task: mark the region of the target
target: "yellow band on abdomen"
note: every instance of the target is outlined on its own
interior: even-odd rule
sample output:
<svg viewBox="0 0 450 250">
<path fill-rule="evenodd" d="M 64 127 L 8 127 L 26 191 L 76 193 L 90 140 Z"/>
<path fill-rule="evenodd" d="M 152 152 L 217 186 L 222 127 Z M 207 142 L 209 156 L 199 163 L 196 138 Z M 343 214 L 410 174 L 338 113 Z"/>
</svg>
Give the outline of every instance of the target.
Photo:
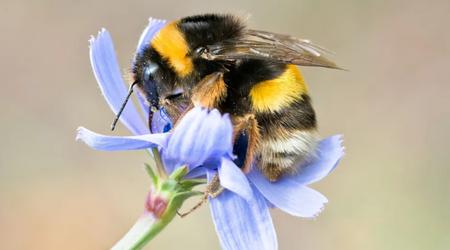
<svg viewBox="0 0 450 250">
<path fill-rule="evenodd" d="M 286 70 L 277 78 L 260 82 L 253 86 L 250 91 L 250 95 L 252 106 L 256 111 L 261 112 L 268 111 L 272 112 L 281 110 L 283 108 L 288 106 L 293 102 L 302 98 L 301 95 L 307 93 L 307 87 L 299 70 L 296 65 L 287 65 Z"/>
</svg>

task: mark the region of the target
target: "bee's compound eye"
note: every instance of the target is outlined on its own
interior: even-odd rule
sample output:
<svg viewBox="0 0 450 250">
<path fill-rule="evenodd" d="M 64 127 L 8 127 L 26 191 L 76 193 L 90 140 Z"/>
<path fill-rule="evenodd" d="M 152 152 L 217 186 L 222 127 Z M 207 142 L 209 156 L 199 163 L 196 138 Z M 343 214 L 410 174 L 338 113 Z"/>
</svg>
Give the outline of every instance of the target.
<svg viewBox="0 0 450 250">
<path fill-rule="evenodd" d="M 159 66 L 157 64 L 153 63 L 149 63 L 149 64 L 145 66 L 143 74 L 143 78 L 144 82 L 148 82 L 152 77 L 153 74 L 158 70 Z"/>
<path fill-rule="evenodd" d="M 151 107 L 158 108 L 159 99 L 159 95 L 155 80 L 155 74 L 159 68 L 158 64 L 150 62 L 144 66 L 142 74 L 143 84 L 144 91 L 146 92 L 146 96 L 151 106 Z"/>
</svg>

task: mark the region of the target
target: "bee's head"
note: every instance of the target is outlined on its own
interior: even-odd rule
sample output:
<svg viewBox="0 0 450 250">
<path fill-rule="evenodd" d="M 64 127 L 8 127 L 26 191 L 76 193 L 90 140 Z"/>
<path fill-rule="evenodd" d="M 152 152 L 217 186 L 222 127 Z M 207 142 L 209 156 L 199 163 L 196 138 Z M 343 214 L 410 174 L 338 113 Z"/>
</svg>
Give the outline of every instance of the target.
<svg viewBox="0 0 450 250">
<path fill-rule="evenodd" d="M 165 98 L 177 95 L 182 91 L 186 96 L 193 86 L 204 77 L 219 70 L 223 70 L 224 66 L 222 62 L 210 61 L 200 57 L 208 45 L 220 43 L 240 35 L 243 27 L 240 21 L 233 16 L 227 15 L 200 15 L 184 18 L 175 22 L 170 23 L 161 29 L 155 36 L 150 43 L 141 53 L 137 55 L 133 71 L 134 77 L 150 104 L 155 106 Z"/>
<path fill-rule="evenodd" d="M 189 99 L 187 95 L 186 88 L 183 84 L 180 84 L 180 79 L 173 70 L 165 59 L 163 59 L 157 51 L 152 47 L 146 47 L 141 53 L 136 56 L 134 65 L 132 70 L 134 79 L 141 93 L 143 93 L 146 100 L 150 107 L 149 114 L 149 127 L 152 131 L 152 123 L 153 113 L 158 110 L 163 110 L 174 123 L 178 118 L 177 117 L 185 110 L 189 104 Z"/>
<path fill-rule="evenodd" d="M 149 105 L 154 108 L 159 109 L 160 104 L 162 99 L 168 98 L 172 98 L 176 95 L 182 94 L 183 91 L 177 88 L 177 77 L 166 61 L 159 54 L 154 48 L 148 47 L 143 50 L 141 54 L 137 55 L 132 71 L 133 71 L 133 77 L 139 88 L 143 93 Z"/>
<path fill-rule="evenodd" d="M 135 83 L 143 93 L 152 110 L 159 109 L 161 105 L 170 104 L 176 114 L 183 111 L 190 101 L 191 90 L 198 82 L 206 76 L 218 71 L 223 71 L 226 66 L 225 62 L 211 61 L 201 57 L 207 46 L 223 42 L 235 38 L 241 34 L 243 27 L 240 20 L 230 15 L 201 15 L 188 17 L 168 24 L 159 31 L 148 45 L 136 56 L 132 71 Z M 170 110 L 167 110 L 172 117 Z"/>
</svg>

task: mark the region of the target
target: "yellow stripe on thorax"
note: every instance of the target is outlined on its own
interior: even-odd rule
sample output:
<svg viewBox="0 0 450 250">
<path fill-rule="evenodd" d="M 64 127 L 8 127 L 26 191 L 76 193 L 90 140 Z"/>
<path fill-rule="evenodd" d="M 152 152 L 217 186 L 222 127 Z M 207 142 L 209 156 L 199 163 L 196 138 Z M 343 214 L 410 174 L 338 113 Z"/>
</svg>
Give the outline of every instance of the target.
<svg viewBox="0 0 450 250">
<path fill-rule="evenodd" d="M 260 82 L 253 86 L 250 92 L 252 106 L 255 110 L 260 112 L 269 111 L 278 111 L 285 107 L 289 106 L 293 101 L 300 99 L 302 94 L 307 93 L 307 87 L 299 70 L 295 65 L 287 65 L 286 70 L 277 78 Z"/>
<path fill-rule="evenodd" d="M 152 45 L 155 50 L 164 58 L 168 60 L 170 64 L 174 69 L 176 73 L 183 77 L 189 75 L 193 70 L 193 64 L 191 58 L 188 57 L 189 49 L 188 45 L 185 39 L 184 34 L 178 29 L 176 21 L 167 25 L 159 31 L 152 41 Z"/>
</svg>

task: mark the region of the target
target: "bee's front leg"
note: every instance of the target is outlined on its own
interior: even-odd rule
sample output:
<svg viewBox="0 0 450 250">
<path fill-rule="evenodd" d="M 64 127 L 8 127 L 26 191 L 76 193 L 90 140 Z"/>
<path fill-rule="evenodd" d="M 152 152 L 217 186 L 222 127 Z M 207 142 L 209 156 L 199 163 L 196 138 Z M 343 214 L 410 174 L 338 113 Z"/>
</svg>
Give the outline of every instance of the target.
<svg viewBox="0 0 450 250">
<path fill-rule="evenodd" d="M 177 114 L 174 118 L 174 128 L 181 120 L 185 114 L 195 107 L 204 107 L 210 109 L 217 108 L 219 104 L 226 96 L 227 89 L 225 84 L 223 80 L 223 72 L 216 72 L 206 76 L 195 85 L 195 86 L 191 91 L 190 96 L 188 95 L 190 99 L 189 105 L 187 107 L 183 112 Z M 171 103 L 166 101 L 163 105 L 170 107 Z"/>
<path fill-rule="evenodd" d="M 223 72 L 216 72 L 206 76 L 199 82 L 195 86 L 192 90 L 192 94 L 191 99 L 194 106 L 198 106 L 203 107 L 210 109 L 217 108 L 220 102 L 224 100 L 226 96 L 227 92 L 227 88 L 225 83 L 223 79 Z"/>
</svg>

